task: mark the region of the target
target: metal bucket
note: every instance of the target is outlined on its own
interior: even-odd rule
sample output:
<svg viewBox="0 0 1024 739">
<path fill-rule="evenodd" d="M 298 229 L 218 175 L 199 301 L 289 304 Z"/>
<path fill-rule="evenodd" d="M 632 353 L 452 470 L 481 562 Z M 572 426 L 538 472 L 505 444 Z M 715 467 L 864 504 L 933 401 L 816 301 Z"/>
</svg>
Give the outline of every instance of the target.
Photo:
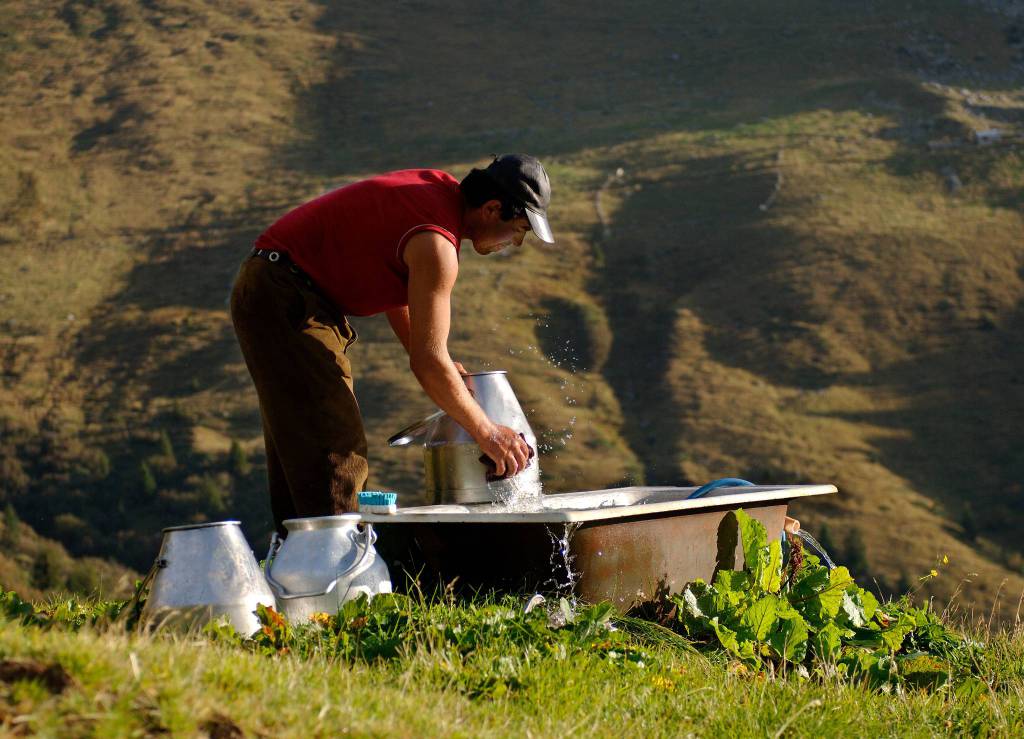
<svg viewBox="0 0 1024 739">
<path fill-rule="evenodd" d="M 335 614 L 342 603 L 364 593 L 369 596 L 391 592 L 391 581 L 386 564 L 379 558 L 373 545 L 376 540 L 372 525 L 366 523 L 360 531 L 361 516 L 356 513 L 343 515 L 290 519 L 283 522 L 289 534 L 283 541 L 274 533 L 265 566 L 266 578 L 277 600 L 278 610 L 294 623 L 304 623 L 315 613 Z"/>
<path fill-rule="evenodd" d="M 540 494 L 540 469 L 538 455 L 531 458 L 526 468 L 512 478 L 494 481 L 487 481 L 488 468 L 479 460 L 482 452 L 468 432 L 444 412 L 439 411 L 392 436 L 388 441 L 391 446 L 422 444 L 424 448 L 425 490 L 427 499 L 437 504 L 452 503 L 505 502 L 513 498 L 528 497 Z M 537 441 L 504 371 L 493 371 L 462 375 L 464 382 L 490 420 L 520 432 L 532 449 L 537 450 Z"/>
<path fill-rule="evenodd" d="M 225 617 L 240 634 L 250 635 L 261 627 L 255 615 L 256 605 L 274 606 L 274 598 L 262 574 L 253 553 L 243 535 L 238 520 L 164 528 L 160 552 L 151 572 L 152 582 L 149 595 L 140 617 L 144 628 L 170 627 L 195 629 L 216 618 Z"/>
</svg>

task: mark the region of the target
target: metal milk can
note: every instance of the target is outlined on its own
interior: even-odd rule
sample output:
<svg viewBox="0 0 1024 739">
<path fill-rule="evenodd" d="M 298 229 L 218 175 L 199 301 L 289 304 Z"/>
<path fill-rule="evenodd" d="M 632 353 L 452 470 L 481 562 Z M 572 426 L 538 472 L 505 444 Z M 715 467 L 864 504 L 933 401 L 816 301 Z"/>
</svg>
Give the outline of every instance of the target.
<svg viewBox="0 0 1024 739">
<path fill-rule="evenodd" d="M 488 468 L 480 461 L 482 452 L 468 432 L 443 411 L 438 411 L 389 438 L 390 446 L 403 446 L 418 443 L 424 446 L 425 488 L 428 502 L 436 504 L 457 503 L 505 502 L 521 496 L 540 495 L 540 469 L 538 455 L 532 456 L 525 469 L 510 479 L 487 481 Z M 463 379 L 474 398 L 493 422 L 509 427 L 522 434 L 532 449 L 537 450 L 537 441 L 504 370 L 464 374 Z"/>
<path fill-rule="evenodd" d="M 293 623 L 304 623 L 315 613 L 335 614 L 342 603 L 364 593 L 371 597 L 377 594 L 391 592 L 391 583 L 387 567 L 374 548 L 376 537 L 371 524 L 359 525 L 361 518 L 359 514 L 338 515 L 284 520 L 289 535 L 283 540 L 274 533 L 265 565 L 266 578 L 277 600 L 279 610 Z"/>
<path fill-rule="evenodd" d="M 243 535 L 238 521 L 226 521 L 165 528 L 159 555 L 147 579 L 152 578 L 149 595 L 141 615 L 141 622 L 146 629 L 167 626 L 195 629 L 219 617 L 225 616 L 239 634 L 249 635 L 261 628 L 255 613 L 257 604 L 274 607 L 274 597 L 265 580 L 253 553 Z"/>
</svg>

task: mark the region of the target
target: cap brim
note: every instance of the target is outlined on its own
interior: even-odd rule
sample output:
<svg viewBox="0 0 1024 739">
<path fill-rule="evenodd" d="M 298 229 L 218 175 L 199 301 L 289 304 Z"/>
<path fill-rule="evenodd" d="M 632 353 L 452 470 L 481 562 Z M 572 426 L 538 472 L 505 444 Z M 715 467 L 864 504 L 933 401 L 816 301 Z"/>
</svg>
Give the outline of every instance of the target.
<svg viewBox="0 0 1024 739">
<path fill-rule="evenodd" d="M 526 214 L 533 231 L 542 241 L 550 244 L 554 244 L 554 238 L 548 221 L 545 215 L 537 213 L 526 207 Z"/>
</svg>

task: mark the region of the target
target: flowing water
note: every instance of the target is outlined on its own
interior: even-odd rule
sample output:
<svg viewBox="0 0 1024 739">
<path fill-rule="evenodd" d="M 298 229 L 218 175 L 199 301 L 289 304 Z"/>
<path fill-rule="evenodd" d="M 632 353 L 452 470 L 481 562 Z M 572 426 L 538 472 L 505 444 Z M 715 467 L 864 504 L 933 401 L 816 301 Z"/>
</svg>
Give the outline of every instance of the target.
<svg viewBox="0 0 1024 739">
<path fill-rule="evenodd" d="M 829 556 L 822 546 L 808 533 L 804 529 L 799 529 L 796 534 L 805 542 L 822 558 L 827 565 L 829 569 L 835 569 L 836 565 Z"/>
<path fill-rule="evenodd" d="M 549 562 L 551 566 L 552 578 L 544 584 L 550 584 L 555 592 L 565 597 L 571 601 L 574 587 L 579 577 L 579 573 L 575 572 L 572 567 L 574 557 L 571 553 L 571 539 L 581 525 L 580 521 L 562 524 L 561 536 L 557 534 L 555 525 L 545 526 L 553 546 Z"/>
</svg>

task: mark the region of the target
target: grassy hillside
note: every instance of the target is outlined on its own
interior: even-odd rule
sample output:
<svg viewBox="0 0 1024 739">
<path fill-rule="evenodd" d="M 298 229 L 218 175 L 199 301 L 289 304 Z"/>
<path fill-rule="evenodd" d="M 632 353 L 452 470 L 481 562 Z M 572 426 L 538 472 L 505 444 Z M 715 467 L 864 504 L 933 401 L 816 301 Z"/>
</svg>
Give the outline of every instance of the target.
<svg viewBox="0 0 1024 739">
<path fill-rule="evenodd" d="M 533 12 L 456 2 L 443 13 L 421 4 L 70 1 L 54 8 L 12 2 L 0 9 L 0 466 L 4 497 L 28 524 L 79 554 L 102 555 L 143 569 L 155 554 L 161 526 L 228 516 L 240 518 L 258 549 L 269 531 L 256 400 L 233 339 L 224 304 L 234 271 L 255 235 L 286 209 L 330 187 L 389 168 L 436 165 L 460 175 L 495 151 L 530 151 L 547 163 L 556 189 L 551 218 L 560 244 L 486 259 L 466 253 L 455 297 L 453 353 L 469 367 L 507 368 L 543 442 L 547 489 L 563 491 L 629 482 L 680 483 L 737 475 L 759 482 L 835 482 L 843 494 L 798 510 L 813 532 L 825 525 L 843 554 L 892 588 L 948 553 L 956 574 L 927 584 L 944 597 L 966 576 L 965 595 L 987 611 L 1001 582 L 1014 601 L 1024 588 L 1019 527 L 1024 523 L 1022 362 L 1024 271 L 1020 210 L 1024 174 L 1014 138 L 1024 117 L 1020 83 L 1024 37 L 1017 21 L 979 5 L 948 1 L 902 4 L 645 2 L 623 9 L 568 1 Z M 418 501 L 420 460 L 414 451 L 386 449 L 386 436 L 430 410 L 384 320 L 369 319 L 351 353 L 371 444 L 371 485 L 400 490 L 405 505 Z M 979 146 L 974 131 L 1000 129 L 1000 141 Z"/>
</svg>

